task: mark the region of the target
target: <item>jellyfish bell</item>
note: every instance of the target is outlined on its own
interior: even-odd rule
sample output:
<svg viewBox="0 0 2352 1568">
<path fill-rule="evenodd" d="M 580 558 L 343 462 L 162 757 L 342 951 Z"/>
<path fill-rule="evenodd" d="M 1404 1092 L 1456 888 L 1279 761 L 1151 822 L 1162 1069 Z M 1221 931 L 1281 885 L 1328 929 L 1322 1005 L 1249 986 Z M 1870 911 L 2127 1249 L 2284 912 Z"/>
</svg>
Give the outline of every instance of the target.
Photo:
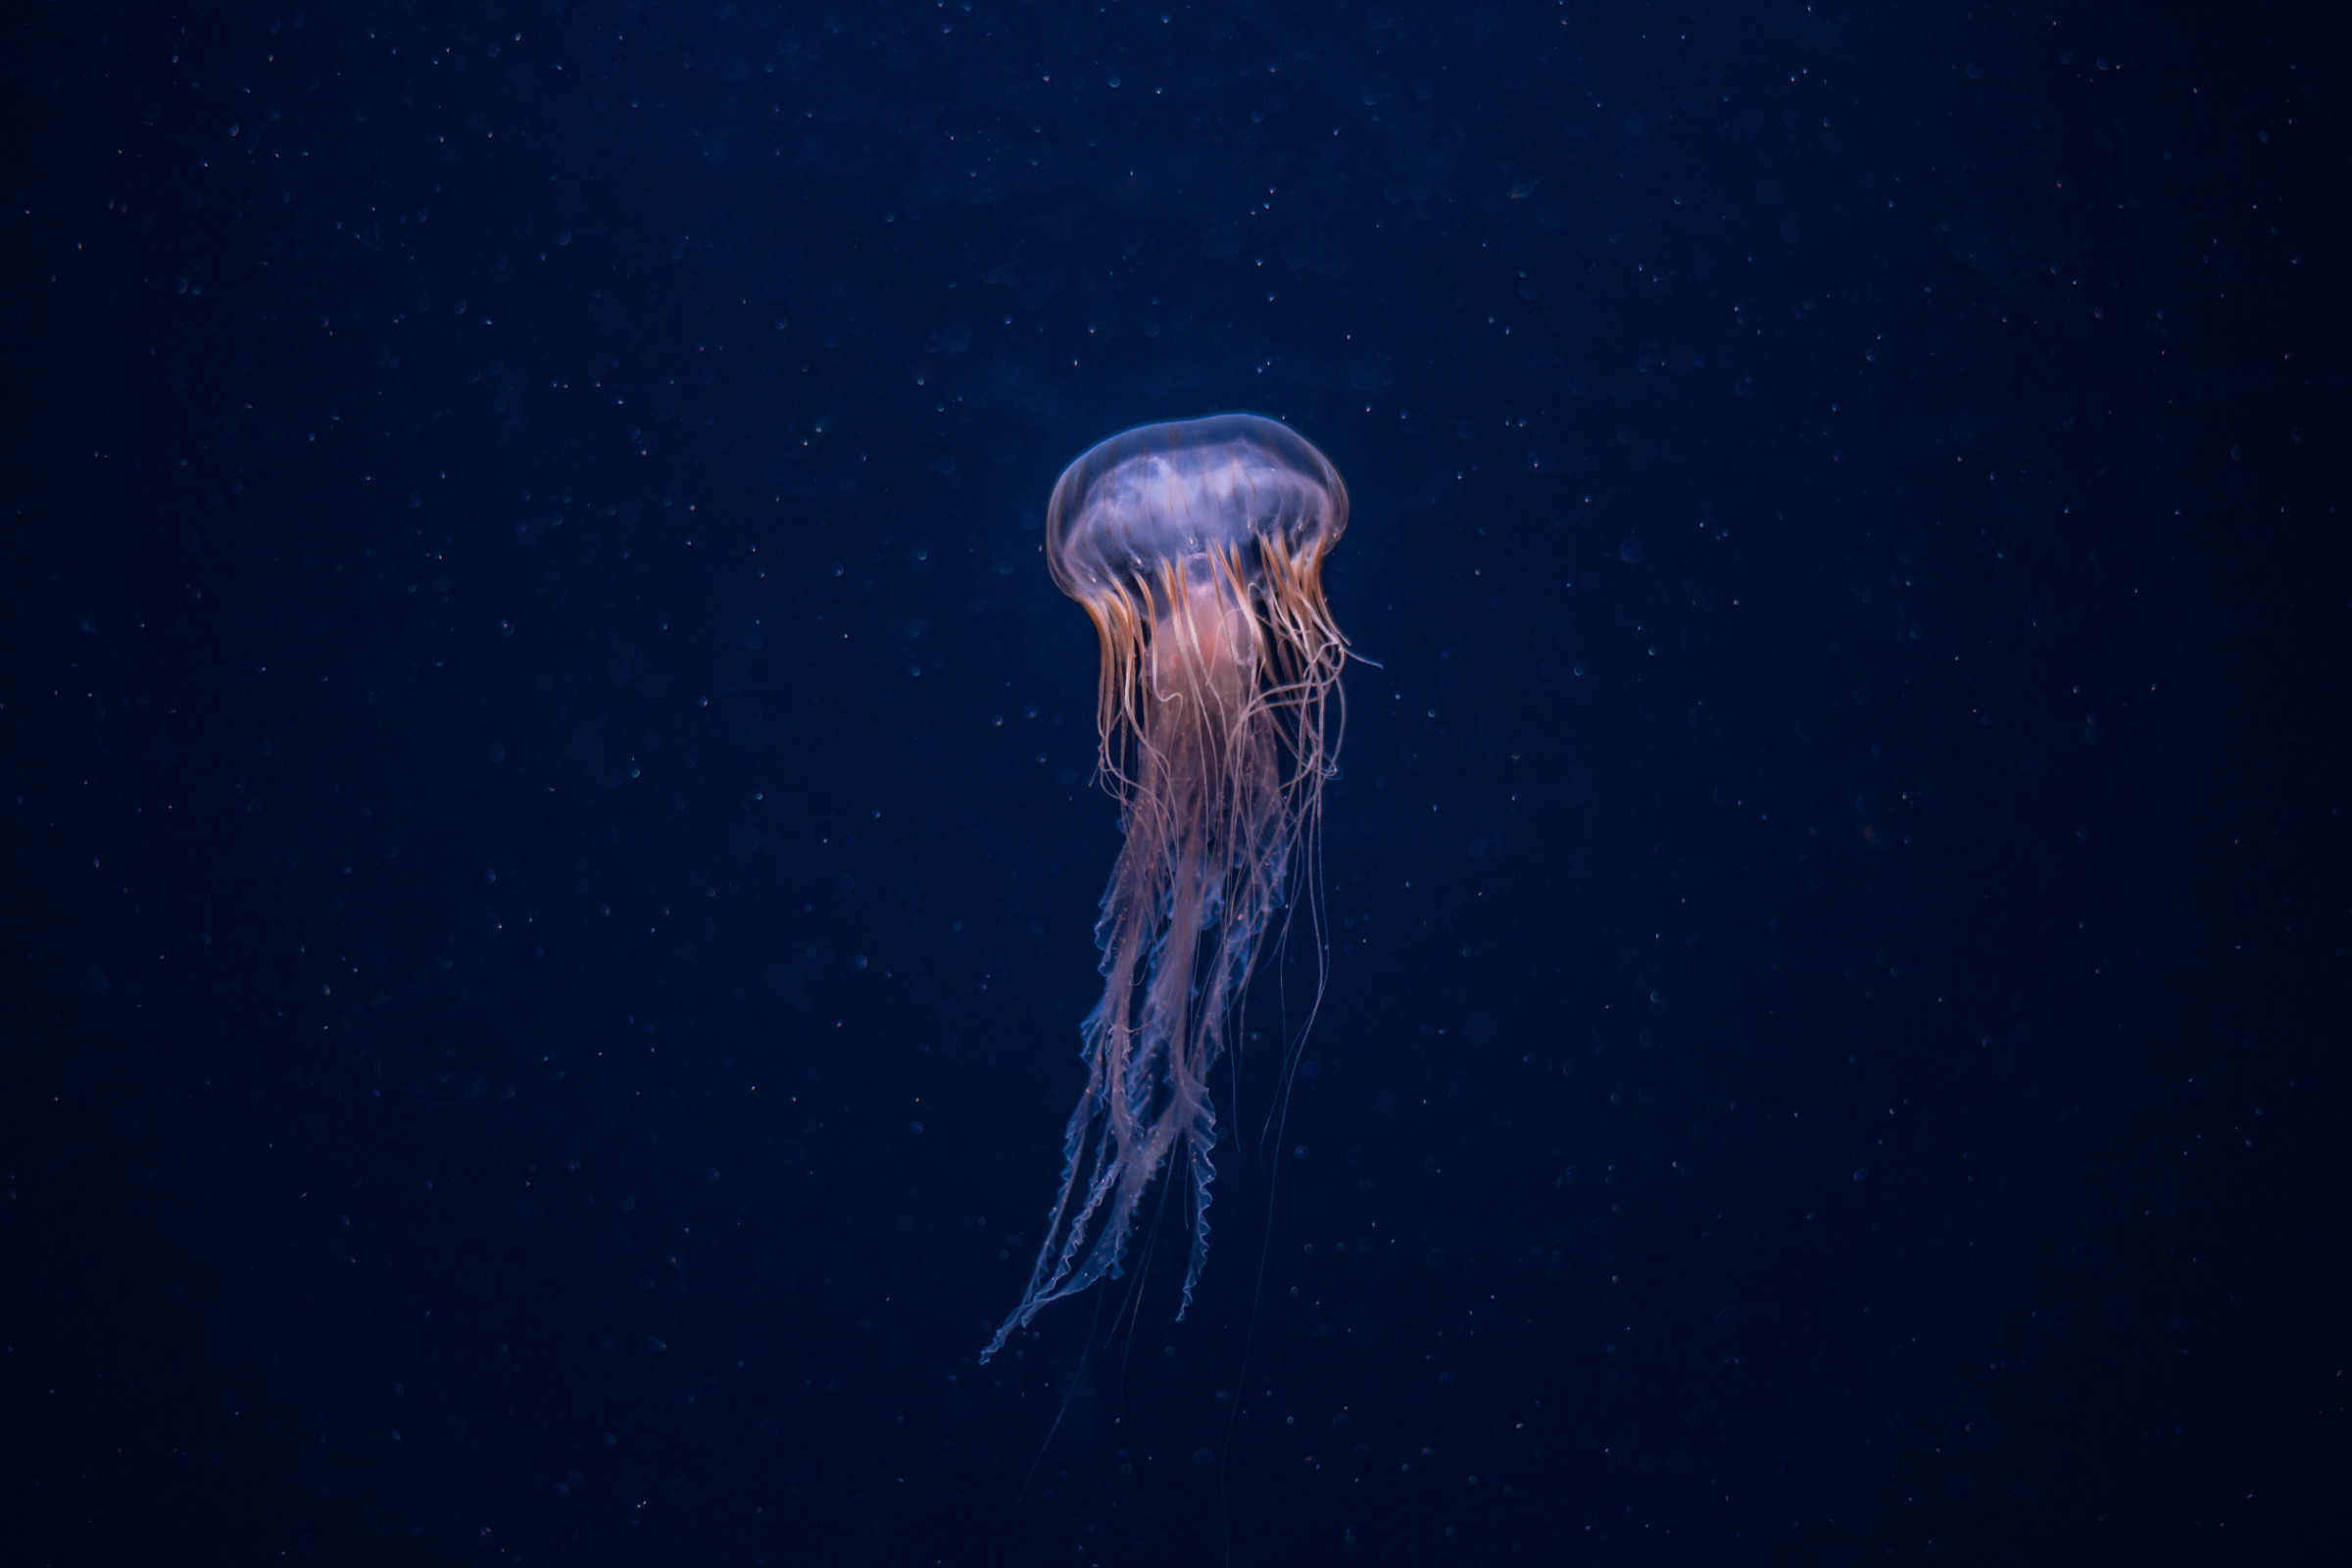
<svg viewBox="0 0 2352 1568">
<path fill-rule="evenodd" d="M 1348 648 L 1322 597 L 1321 564 L 1346 527 L 1348 498 L 1337 472 L 1319 451 L 1281 423 L 1252 415 L 1229 414 L 1135 428 L 1102 442 L 1065 469 L 1049 505 L 1046 547 L 1054 578 L 1094 619 L 1102 650 L 1098 713 L 1102 776 L 1119 802 L 1125 839 L 1103 897 L 1097 933 L 1104 994 L 1081 1028 L 1087 1085 L 1065 1130 L 1065 1171 L 1025 1295 L 982 1355 L 984 1360 L 1047 1305 L 1122 1272 L 1141 1201 L 1162 1171 L 1185 1180 L 1194 1237 L 1177 1316 L 1189 1307 L 1206 1251 L 1216 1121 L 1206 1075 L 1221 1054 L 1295 860 L 1310 850 L 1339 735 L 1329 720 Z"/>
<path fill-rule="evenodd" d="M 1057 481 L 1048 513 L 1048 554 L 1054 580 L 1070 597 L 1090 605 L 1169 564 L 1269 540 L 1288 556 L 1301 556 L 1318 565 L 1347 525 L 1348 498 L 1339 474 L 1319 451 L 1280 422 L 1245 413 L 1140 426 L 1109 437 L 1073 462 Z"/>
</svg>

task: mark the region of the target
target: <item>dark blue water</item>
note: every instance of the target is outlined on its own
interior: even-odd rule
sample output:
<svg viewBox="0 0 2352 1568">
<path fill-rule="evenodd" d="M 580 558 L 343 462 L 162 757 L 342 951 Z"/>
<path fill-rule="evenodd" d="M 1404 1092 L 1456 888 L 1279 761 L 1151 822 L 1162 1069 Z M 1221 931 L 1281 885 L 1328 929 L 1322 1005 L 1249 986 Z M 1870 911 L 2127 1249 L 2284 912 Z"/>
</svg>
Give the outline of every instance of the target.
<svg viewBox="0 0 2352 1568">
<path fill-rule="evenodd" d="M 11 22 L 0 711 L 0 1473 L 13 1560 L 1067 1563 L 2329 1560 L 2345 1546 L 2345 577 L 2342 59 L 2298 12 L 1584 5 L 570 6 L 48 8 Z M 1051 1311 L 985 1369 L 975 1354 L 1019 1294 L 1059 1167 L 1117 813 L 1092 783 L 1095 636 L 1046 575 L 1039 523 L 1061 466 L 1125 425 L 1232 408 L 1282 417 L 1332 457 L 1355 501 L 1328 589 L 1358 653 L 1322 837 L 1323 926 L 1297 920 L 1225 1069 L 1212 1250 L 1194 1312 L 1173 1322 L 1185 1224 L 1169 1208 L 1126 1282 Z"/>
</svg>

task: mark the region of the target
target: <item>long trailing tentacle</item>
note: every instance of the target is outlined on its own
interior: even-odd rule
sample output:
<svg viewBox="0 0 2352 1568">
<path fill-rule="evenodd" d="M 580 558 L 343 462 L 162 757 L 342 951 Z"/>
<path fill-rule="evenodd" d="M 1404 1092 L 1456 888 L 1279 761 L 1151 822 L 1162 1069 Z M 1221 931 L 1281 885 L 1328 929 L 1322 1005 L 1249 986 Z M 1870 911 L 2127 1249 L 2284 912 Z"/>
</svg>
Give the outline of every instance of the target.
<svg viewBox="0 0 2352 1568">
<path fill-rule="evenodd" d="M 1295 551 L 1267 537 L 1248 560 L 1239 551 L 1216 551 L 1194 577 L 1190 562 L 1169 562 L 1154 580 L 1087 601 L 1103 652 L 1098 699 L 1099 777 L 1119 801 L 1125 841 L 1103 899 L 1097 934 L 1102 952 L 1103 999 L 1081 1028 L 1088 1083 L 1066 1128 L 1064 1173 L 1024 1297 L 981 1355 L 987 1360 L 1045 1306 L 1122 1271 L 1143 1196 L 1182 1149 L 1195 1230 L 1177 1316 L 1189 1309 L 1205 1257 L 1217 1119 L 1206 1080 L 1236 1021 L 1295 857 L 1312 850 L 1338 734 L 1325 726 L 1348 648 L 1322 601 L 1319 549 Z"/>
</svg>

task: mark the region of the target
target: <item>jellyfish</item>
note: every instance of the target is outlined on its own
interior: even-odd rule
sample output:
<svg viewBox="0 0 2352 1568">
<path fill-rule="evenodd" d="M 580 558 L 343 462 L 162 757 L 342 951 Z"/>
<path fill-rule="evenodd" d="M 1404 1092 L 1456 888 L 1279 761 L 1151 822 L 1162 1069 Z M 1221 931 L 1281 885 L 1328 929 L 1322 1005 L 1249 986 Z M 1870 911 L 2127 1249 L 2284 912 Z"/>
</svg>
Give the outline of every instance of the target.
<svg viewBox="0 0 2352 1568">
<path fill-rule="evenodd" d="M 1319 451 L 1283 424 L 1253 415 L 1228 414 L 1134 428 L 1098 444 L 1064 470 L 1050 500 L 1045 547 L 1055 583 L 1086 610 L 1100 634 L 1099 776 L 1118 802 L 1124 841 L 1102 902 L 1096 933 L 1103 995 L 1081 1028 L 1086 1086 L 1065 1129 L 1063 1178 L 1024 1295 L 981 1356 L 983 1362 L 1046 1306 L 1122 1273 L 1142 1201 L 1163 1172 L 1187 1194 L 1193 1238 L 1176 1317 L 1189 1309 L 1205 1257 L 1217 1119 L 1208 1085 L 1296 861 L 1311 857 L 1339 737 L 1334 709 L 1348 648 L 1325 604 L 1321 564 L 1346 526 L 1348 501 L 1339 474 Z"/>
</svg>

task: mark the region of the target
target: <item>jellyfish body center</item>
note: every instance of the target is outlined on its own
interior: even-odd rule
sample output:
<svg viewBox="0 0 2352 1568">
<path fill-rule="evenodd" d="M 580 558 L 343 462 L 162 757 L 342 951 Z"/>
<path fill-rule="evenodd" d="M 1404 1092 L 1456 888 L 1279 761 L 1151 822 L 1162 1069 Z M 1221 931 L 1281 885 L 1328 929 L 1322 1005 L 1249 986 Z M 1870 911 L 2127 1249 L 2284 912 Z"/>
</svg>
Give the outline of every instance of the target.
<svg viewBox="0 0 2352 1568">
<path fill-rule="evenodd" d="M 1155 598 L 1153 624 L 1148 641 L 1152 694 L 1156 704 L 1190 706 L 1199 721 L 1230 729 L 1241 721 L 1257 687 L 1259 627 L 1247 603 L 1248 588 L 1226 563 L 1203 553 L 1172 563 Z"/>
</svg>

